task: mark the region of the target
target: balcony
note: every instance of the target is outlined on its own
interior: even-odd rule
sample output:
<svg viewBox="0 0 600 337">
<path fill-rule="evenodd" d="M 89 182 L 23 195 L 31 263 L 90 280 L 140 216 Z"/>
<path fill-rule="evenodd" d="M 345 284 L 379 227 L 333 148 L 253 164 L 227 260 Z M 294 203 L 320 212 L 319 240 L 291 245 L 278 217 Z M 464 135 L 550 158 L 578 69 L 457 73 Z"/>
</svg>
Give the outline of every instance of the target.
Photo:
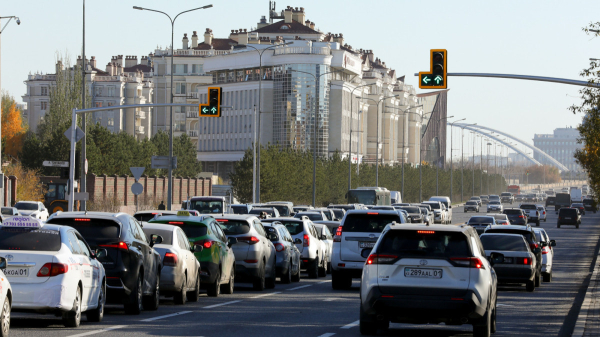
<svg viewBox="0 0 600 337">
<path fill-rule="evenodd" d="M 231 50 L 213 50 L 215 49 L 207 50 L 203 50 L 183 49 L 179 49 L 175 51 L 175 55 L 178 56 L 209 56 L 222 55 L 229 54 Z M 168 51 L 164 51 L 167 53 L 168 55 Z"/>
<path fill-rule="evenodd" d="M 382 74 L 380 72 L 372 71 L 370 72 L 364 72 L 363 74 L 363 78 L 375 78 L 380 79 L 382 78 Z"/>
<path fill-rule="evenodd" d="M 141 111 L 137 112 L 137 118 L 141 119 L 145 119 L 146 117 L 146 112 L 144 111 Z"/>
<path fill-rule="evenodd" d="M 136 134 L 143 134 L 145 133 L 144 128 L 143 126 L 136 126 L 135 129 Z"/>
<path fill-rule="evenodd" d="M 195 110 L 197 111 L 189 111 L 186 113 L 186 117 L 189 119 L 195 119 L 199 118 L 199 111 Z"/>
<path fill-rule="evenodd" d="M 187 130 L 187 134 L 189 137 L 196 138 L 198 137 L 198 132 L 199 134 L 198 130 Z"/>
<path fill-rule="evenodd" d="M 327 55 L 331 55 L 331 49 L 328 47 L 319 47 L 297 46 L 290 46 L 292 47 L 275 48 L 274 55 L 302 54 L 308 54 Z"/>
<path fill-rule="evenodd" d="M 198 99 L 199 97 L 199 93 L 197 92 L 190 92 L 192 93 L 188 93 L 187 96 L 188 99 Z"/>
</svg>

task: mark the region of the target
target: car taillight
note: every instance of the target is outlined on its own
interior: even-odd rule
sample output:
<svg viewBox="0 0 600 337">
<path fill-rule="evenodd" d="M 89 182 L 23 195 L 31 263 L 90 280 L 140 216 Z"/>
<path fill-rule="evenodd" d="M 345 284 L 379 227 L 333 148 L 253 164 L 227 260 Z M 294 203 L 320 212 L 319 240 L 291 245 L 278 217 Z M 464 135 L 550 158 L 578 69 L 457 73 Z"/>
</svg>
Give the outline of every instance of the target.
<svg viewBox="0 0 600 337">
<path fill-rule="evenodd" d="M 176 266 L 177 264 L 178 258 L 177 254 L 173 253 L 167 252 L 163 260 L 163 264 L 166 266 Z"/>
<path fill-rule="evenodd" d="M 523 215 L 519 215 L 518 218 L 524 218 L 524 216 Z"/>
<path fill-rule="evenodd" d="M 394 255 L 378 254 L 371 254 L 368 258 L 366 262 L 367 265 L 378 264 L 390 264 L 399 257 Z"/>
<path fill-rule="evenodd" d="M 303 247 L 309 247 L 310 243 L 310 237 L 306 234 L 304 234 L 303 239 Z"/>
<path fill-rule="evenodd" d="M 482 262 L 479 258 L 475 257 L 468 257 L 466 258 L 450 258 L 450 260 L 454 262 L 457 265 L 463 267 L 467 267 L 479 269 L 485 269 L 485 268 Z"/>
<path fill-rule="evenodd" d="M 128 250 L 128 245 L 124 242 L 120 241 L 122 242 L 120 242 L 116 244 L 111 244 L 99 245 L 99 247 L 111 248 L 115 248 L 119 249 Z"/>
<path fill-rule="evenodd" d="M 204 248 L 209 249 L 212 247 L 213 241 L 209 240 L 205 240 L 202 244 Z"/>
<path fill-rule="evenodd" d="M 285 250 L 285 246 L 283 244 L 279 243 L 278 243 L 274 245 L 277 252 L 281 252 Z"/>
<path fill-rule="evenodd" d="M 528 265 L 532 265 L 533 261 L 533 259 L 529 258 L 517 258 L 517 263 L 519 264 Z"/>
<path fill-rule="evenodd" d="M 59 263 L 47 263 L 42 266 L 42 268 L 38 271 L 37 276 L 38 277 L 51 277 L 67 273 L 68 271 L 68 266 L 67 264 Z"/>
<path fill-rule="evenodd" d="M 530 243 L 530 249 L 533 250 L 539 248 L 539 245 L 536 243 Z"/>
<path fill-rule="evenodd" d="M 550 253 L 550 248 L 547 246 L 542 249 L 542 254 L 546 254 Z"/>
<path fill-rule="evenodd" d="M 238 242 L 244 242 L 250 245 L 253 245 L 261 241 L 260 240 L 260 239 L 256 237 L 252 236 L 248 237 L 241 237 L 237 238 Z"/>
<path fill-rule="evenodd" d="M 343 228 L 344 227 L 340 226 L 336 229 L 335 235 L 333 241 L 336 242 L 341 242 L 341 238 L 343 230 Z"/>
</svg>

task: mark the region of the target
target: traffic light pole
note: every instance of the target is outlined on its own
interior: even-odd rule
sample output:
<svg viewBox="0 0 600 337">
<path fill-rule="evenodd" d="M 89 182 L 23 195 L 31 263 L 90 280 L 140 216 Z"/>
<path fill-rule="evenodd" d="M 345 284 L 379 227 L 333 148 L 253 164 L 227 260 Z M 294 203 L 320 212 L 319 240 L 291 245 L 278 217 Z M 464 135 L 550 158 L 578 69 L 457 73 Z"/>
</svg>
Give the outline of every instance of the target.
<svg viewBox="0 0 600 337">
<path fill-rule="evenodd" d="M 499 78 L 516 79 L 523 80 L 527 80 L 557 83 L 580 86 L 593 87 L 600 87 L 600 83 L 591 83 L 586 81 L 582 81 L 560 78 L 546 77 L 525 75 L 509 74 L 482 73 L 481 73 L 447 73 L 446 76 L 469 77 L 476 77 Z M 415 73 L 414 76 L 419 76 L 419 73 Z"/>
</svg>

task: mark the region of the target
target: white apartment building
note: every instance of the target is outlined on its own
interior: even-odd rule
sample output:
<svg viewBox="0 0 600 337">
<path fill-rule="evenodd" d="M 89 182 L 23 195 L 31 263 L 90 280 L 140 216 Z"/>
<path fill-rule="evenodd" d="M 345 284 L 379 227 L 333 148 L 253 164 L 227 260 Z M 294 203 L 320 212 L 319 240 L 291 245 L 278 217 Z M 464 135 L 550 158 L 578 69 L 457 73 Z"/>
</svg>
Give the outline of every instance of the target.
<svg viewBox="0 0 600 337">
<path fill-rule="evenodd" d="M 137 104 L 148 104 L 152 102 L 154 86 L 152 79 L 152 66 L 148 57 L 142 56 L 141 63 L 137 63 L 137 56 L 127 56 L 123 60 L 123 55 L 113 56 L 104 71 L 96 67 L 96 60 L 94 56 L 85 62 L 87 69 L 86 83 L 92 96 L 91 107 Z M 24 115 L 28 122 L 30 130 L 35 132 L 39 124 L 48 111 L 51 87 L 56 85 L 56 74 L 65 71 L 73 72 L 73 68 L 65 69 L 61 61 L 56 63 L 56 72 L 52 74 L 41 74 L 29 75 L 25 82 L 27 89 L 26 94 L 21 97 L 27 105 Z M 122 109 L 94 113 L 93 120 L 108 128 L 112 132 L 119 132 L 124 131 L 135 136 L 139 139 L 151 137 L 152 114 L 150 108 L 139 108 L 135 109 Z M 82 62 L 80 55 L 76 63 L 81 66 Z"/>
<path fill-rule="evenodd" d="M 575 151 L 582 148 L 582 144 L 578 143 L 577 139 L 580 138 L 580 134 L 577 128 L 569 127 L 555 129 L 552 134 L 535 134 L 533 140 L 534 146 L 543 151 L 564 165 L 570 170 L 576 172 L 582 171 L 581 166 L 576 161 L 574 157 Z M 548 160 L 536 152 L 533 158 L 544 164 L 549 164 Z"/>
</svg>

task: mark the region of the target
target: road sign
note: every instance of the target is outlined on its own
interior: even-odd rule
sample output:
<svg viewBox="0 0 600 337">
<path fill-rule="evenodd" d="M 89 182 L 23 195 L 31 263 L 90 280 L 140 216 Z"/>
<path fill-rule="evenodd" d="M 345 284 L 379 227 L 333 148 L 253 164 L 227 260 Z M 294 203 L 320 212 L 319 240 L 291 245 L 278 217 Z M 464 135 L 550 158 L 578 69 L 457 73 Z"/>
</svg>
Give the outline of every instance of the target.
<svg viewBox="0 0 600 337">
<path fill-rule="evenodd" d="M 199 104 L 199 117 L 221 117 L 222 90 L 221 87 L 208 87 L 208 103 L 204 104 Z"/>
<path fill-rule="evenodd" d="M 139 180 L 145 169 L 145 167 L 130 167 L 130 171 L 131 171 L 134 177 L 136 182 Z"/>
<path fill-rule="evenodd" d="M 65 168 L 69 167 L 69 162 L 67 161 L 43 161 L 43 166 L 48 167 L 61 167 Z"/>
<path fill-rule="evenodd" d="M 85 201 L 89 200 L 89 193 L 87 192 L 75 192 L 74 195 L 74 200 L 85 200 Z"/>
<path fill-rule="evenodd" d="M 143 191 L 143 185 L 137 182 L 133 184 L 132 183 L 131 190 L 134 195 L 140 195 Z"/>
<path fill-rule="evenodd" d="M 167 156 L 152 156 L 151 161 L 151 168 L 156 169 L 168 169 L 169 157 Z M 175 169 L 177 168 L 177 157 L 175 156 L 174 155 L 172 164 L 172 168 Z"/>
<path fill-rule="evenodd" d="M 75 142 L 77 142 L 83 138 L 85 134 L 81 128 L 77 127 L 76 130 L 76 135 Z M 71 136 L 72 128 L 71 126 L 64 134 L 67 138 L 67 139 L 71 140 Z"/>
<path fill-rule="evenodd" d="M 430 70 L 427 72 L 419 72 L 419 88 L 424 89 L 447 89 L 447 50 L 443 49 L 430 49 Z"/>
</svg>

